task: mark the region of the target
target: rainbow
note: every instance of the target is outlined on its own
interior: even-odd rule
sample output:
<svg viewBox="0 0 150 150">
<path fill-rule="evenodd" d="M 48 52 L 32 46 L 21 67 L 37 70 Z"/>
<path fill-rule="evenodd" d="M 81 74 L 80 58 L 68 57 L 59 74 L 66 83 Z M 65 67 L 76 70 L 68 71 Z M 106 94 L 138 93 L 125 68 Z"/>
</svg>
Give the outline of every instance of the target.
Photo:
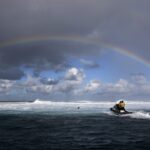
<svg viewBox="0 0 150 150">
<path fill-rule="evenodd" d="M 86 44 L 93 44 L 98 46 L 102 46 L 107 49 L 110 49 L 125 56 L 129 57 L 129 58 L 134 60 L 148 67 L 150 67 L 150 62 L 146 60 L 142 57 L 134 53 L 127 49 L 116 46 L 103 42 L 93 39 L 85 37 L 75 36 L 34 36 L 32 37 L 26 37 L 15 39 L 9 41 L 3 42 L 0 43 L 0 47 L 11 46 L 20 44 L 24 44 L 29 43 L 41 41 L 53 41 L 51 40 L 58 41 L 71 41 L 80 42 Z"/>
</svg>

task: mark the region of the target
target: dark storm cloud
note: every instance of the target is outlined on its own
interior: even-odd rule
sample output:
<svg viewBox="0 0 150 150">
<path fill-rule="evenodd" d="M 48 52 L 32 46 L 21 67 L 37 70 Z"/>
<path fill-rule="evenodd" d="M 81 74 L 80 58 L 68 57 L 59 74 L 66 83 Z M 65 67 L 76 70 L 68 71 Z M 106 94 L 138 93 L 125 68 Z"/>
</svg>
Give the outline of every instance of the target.
<svg viewBox="0 0 150 150">
<path fill-rule="evenodd" d="M 150 1 L 146 0 L 140 1 L 142 0 L 106 0 L 78 0 L 74 1 L 66 0 L 25 0 L 27 1 L 19 0 L 15 0 L 11 1 L 7 0 L 2 0 L 0 3 L 0 18 L 1 22 L 0 26 L 1 28 L 0 33 L 0 39 L 3 40 L 8 38 L 21 37 L 19 36 L 44 35 L 86 35 L 90 34 L 95 31 L 99 32 L 98 33 L 99 39 L 115 44 L 129 47 L 135 49 L 139 47 L 139 49 L 143 48 L 142 50 L 149 48 L 150 20 L 149 15 L 150 11 L 149 9 Z"/>
<path fill-rule="evenodd" d="M 14 73 L 12 69 L 11 71 L 8 69 L 5 70 L 5 67 L 7 68 L 11 68 L 18 67 L 18 68 L 23 67 L 28 67 L 33 68 L 35 76 L 39 76 L 40 72 L 44 70 L 62 71 L 71 66 L 71 65 L 68 60 L 68 58 L 73 56 L 72 61 L 77 61 L 75 60 L 85 55 L 89 55 L 89 56 L 97 54 L 98 56 L 99 52 L 99 48 L 93 45 L 80 43 L 81 42 L 61 41 L 40 41 L 38 42 L 37 42 L 22 44 L 11 46 L 5 46 L 0 48 L 0 67 L 1 65 L 0 71 L 4 69 L 6 74 L 7 74 L 8 71 L 8 75 L 6 75 L 6 77 L 15 74 L 16 69 Z M 18 74 L 23 76 L 25 74 Z M 10 73 L 12 71 L 11 75 Z M 11 77 L 14 78 L 14 77 L 15 76 Z"/>
<path fill-rule="evenodd" d="M 145 59 L 149 60 L 150 54 L 149 36 L 150 34 L 150 8 L 149 10 L 150 0 L 125 0 L 127 1 L 121 0 L 78 0 L 74 1 L 66 0 L 25 0 L 0 0 L 0 39 L 1 43 L 10 39 L 40 35 L 48 35 L 52 36 L 55 35 L 68 36 L 77 35 L 79 36 L 93 38 L 100 42 L 105 42 L 114 45 L 124 47 L 140 55 Z M 33 67 L 35 70 L 35 74 L 40 72 L 41 68 L 57 70 L 62 70 L 68 66 L 67 56 L 77 56 L 93 54 L 93 47 L 88 45 L 84 45 L 80 43 L 62 42 L 52 42 L 50 43 L 41 43 L 22 45 L 5 48 L 0 48 L 0 61 L 1 65 L 6 65 L 10 67 L 19 67 L 22 65 Z"/>
<path fill-rule="evenodd" d="M 22 71 L 18 68 L 2 68 L 4 69 L 0 69 L 0 79 L 16 80 L 22 79 L 20 78 L 25 75 L 23 71 Z"/>
<path fill-rule="evenodd" d="M 73 42 L 53 41 L 46 41 L 44 42 L 38 42 L 27 44 L 23 44 L 14 46 L 2 47 L 0 49 L 0 63 L 2 64 L 6 64 L 11 66 L 23 65 L 33 66 L 38 64 L 38 67 L 45 65 L 45 66 L 50 64 L 53 67 L 65 63 L 68 56 L 76 56 L 78 57 L 86 55 L 90 55 L 99 54 L 98 48 L 99 50 L 99 48 L 93 45 L 87 44 L 86 45 L 79 42 Z"/>
</svg>

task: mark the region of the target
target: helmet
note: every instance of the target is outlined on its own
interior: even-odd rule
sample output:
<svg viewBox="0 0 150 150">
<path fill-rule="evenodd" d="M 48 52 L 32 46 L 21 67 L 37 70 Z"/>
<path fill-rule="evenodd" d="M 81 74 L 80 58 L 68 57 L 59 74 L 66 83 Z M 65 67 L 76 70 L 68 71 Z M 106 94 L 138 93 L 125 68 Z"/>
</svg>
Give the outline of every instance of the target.
<svg viewBox="0 0 150 150">
<path fill-rule="evenodd" d="M 123 103 L 125 102 L 121 99 L 121 100 L 116 101 L 116 104 Z"/>
<path fill-rule="evenodd" d="M 121 100 L 119 104 L 121 108 L 122 107 L 125 107 L 125 104 L 123 100 Z"/>
</svg>

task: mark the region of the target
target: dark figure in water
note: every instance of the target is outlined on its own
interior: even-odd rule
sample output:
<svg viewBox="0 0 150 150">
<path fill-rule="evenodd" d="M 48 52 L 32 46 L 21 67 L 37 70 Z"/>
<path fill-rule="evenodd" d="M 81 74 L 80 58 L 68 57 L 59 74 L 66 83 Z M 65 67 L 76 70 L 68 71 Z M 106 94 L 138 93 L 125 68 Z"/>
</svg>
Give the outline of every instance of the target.
<svg viewBox="0 0 150 150">
<path fill-rule="evenodd" d="M 77 109 L 80 109 L 80 107 L 77 107 Z"/>
<path fill-rule="evenodd" d="M 121 112 L 122 111 L 127 112 L 125 109 L 125 102 L 123 101 L 121 101 L 115 105 L 114 108 L 116 111 Z"/>
</svg>

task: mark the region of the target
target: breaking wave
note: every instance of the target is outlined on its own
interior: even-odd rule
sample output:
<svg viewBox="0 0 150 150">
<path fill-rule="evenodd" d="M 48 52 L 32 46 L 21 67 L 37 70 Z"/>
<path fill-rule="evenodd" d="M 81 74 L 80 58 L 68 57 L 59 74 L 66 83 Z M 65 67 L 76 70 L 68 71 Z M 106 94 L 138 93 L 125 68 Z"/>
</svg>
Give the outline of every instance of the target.
<svg viewBox="0 0 150 150">
<path fill-rule="evenodd" d="M 116 103 L 114 102 L 102 101 L 98 102 L 88 101 L 62 102 L 56 101 L 46 101 L 38 99 L 33 102 L 1 102 L 0 105 L 0 113 L 25 113 L 38 113 L 57 114 L 91 114 L 95 113 L 99 114 L 101 113 L 109 115 L 111 114 L 112 115 L 109 110 L 109 108 L 113 106 Z M 126 107 L 127 110 L 132 111 L 135 113 L 128 115 L 124 115 L 131 118 L 142 119 L 150 119 L 150 102 L 146 102 L 130 101 L 126 101 L 127 106 Z"/>
</svg>

